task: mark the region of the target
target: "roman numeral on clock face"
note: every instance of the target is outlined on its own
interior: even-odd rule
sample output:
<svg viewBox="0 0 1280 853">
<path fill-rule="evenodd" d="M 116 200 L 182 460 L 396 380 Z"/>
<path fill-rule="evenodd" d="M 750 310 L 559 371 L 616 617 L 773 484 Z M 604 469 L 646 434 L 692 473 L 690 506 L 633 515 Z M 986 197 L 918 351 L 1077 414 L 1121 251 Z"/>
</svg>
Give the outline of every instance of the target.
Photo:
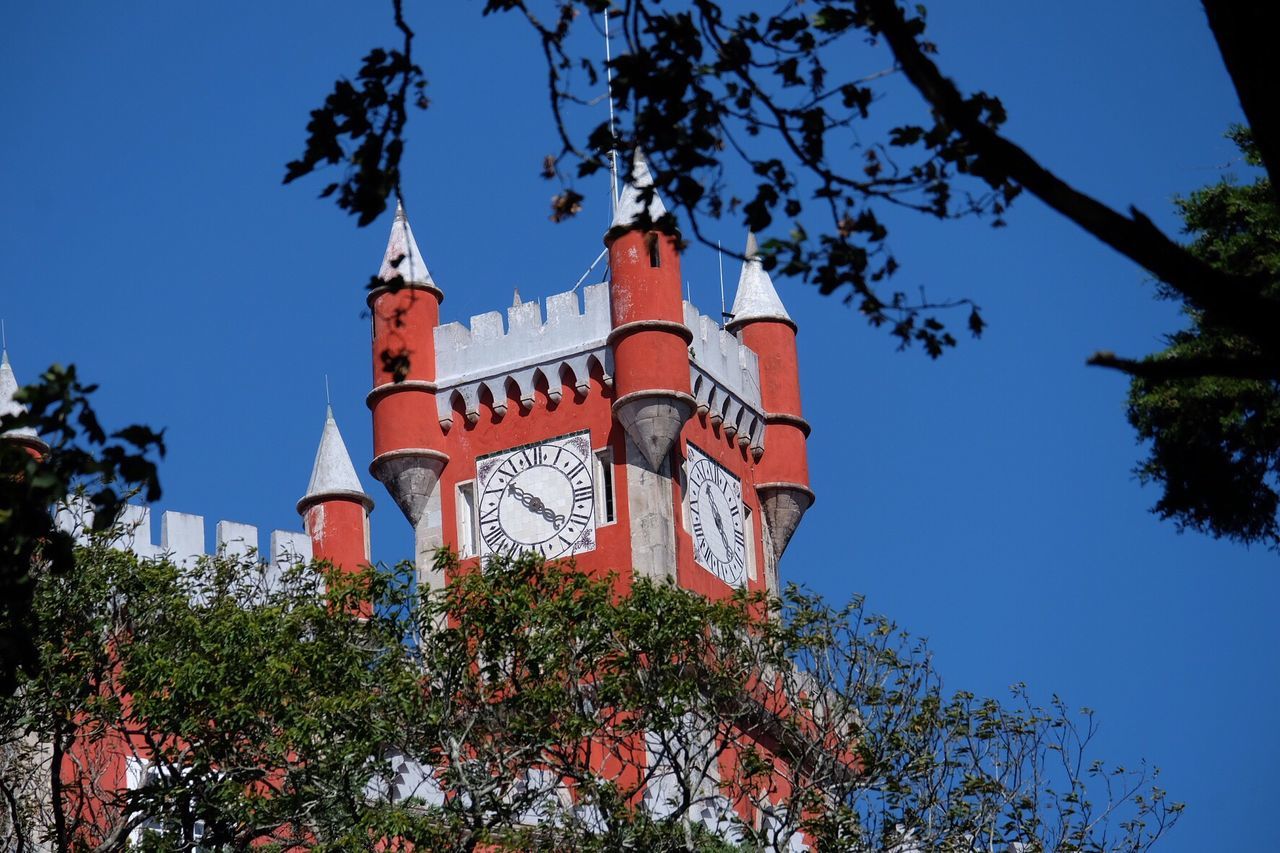
<svg viewBox="0 0 1280 853">
<path fill-rule="evenodd" d="M 745 576 L 746 543 L 743 527 L 741 483 L 739 479 L 710 458 L 695 446 L 689 444 L 686 465 L 686 492 L 689 503 L 689 528 L 692 536 L 696 561 L 729 585 L 741 585 Z"/>
<path fill-rule="evenodd" d="M 482 539 L 482 553 L 515 553 L 532 550 L 550 559 L 576 549 L 586 550 L 594 547 L 595 487 L 589 437 L 585 431 L 486 455 L 477 460 L 477 490 L 480 495 L 478 523 Z"/>
</svg>

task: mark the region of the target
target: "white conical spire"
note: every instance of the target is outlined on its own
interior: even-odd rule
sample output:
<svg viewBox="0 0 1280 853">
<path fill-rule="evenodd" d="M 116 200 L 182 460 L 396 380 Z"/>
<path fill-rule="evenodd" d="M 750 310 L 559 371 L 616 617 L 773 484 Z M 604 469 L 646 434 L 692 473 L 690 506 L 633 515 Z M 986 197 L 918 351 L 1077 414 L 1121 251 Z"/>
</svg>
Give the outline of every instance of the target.
<svg viewBox="0 0 1280 853">
<path fill-rule="evenodd" d="M 16 377 L 11 367 L 6 350 L 0 350 L 0 416 L 13 415 L 19 415 L 26 412 L 26 408 L 13 398 L 19 387 Z M 9 437 L 38 440 L 37 434 L 32 427 L 24 427 L 7 431 L 2 435 Z"/>
<path fill-rule="evenodd" d="M 616 205 L 612 227 L 629 227 L 642 213 L 647 212 L 649 219 L 655 221 L 667 213 L 661 198 L 654 192 L 646 205 L 641 202 L 641 191 L 654 186 L 652 174 L 643 153 L 637 148 L 634 153 L 633 164 L 630 179 L 624 184 Z"/>
<path fill-rule="evenodd" d="M 362 487 L 333 415 L 331 407 L 326 408 L 326 418 L 307 491 L 299 503 L 300 508 L 328 496 L 345 496 L 360 499 L 368 505 L 373 504 Z"/>
<path fill-rule="evenodd" d="M 755 234 L 749 231 L 744 254 L 746 258 L 743 264 L 731 313 L 730 327 L 739 326 L 746 322 L 767 319 L 782 321 L 794 325 L 761 261 Z"/>
<path fill-rule="evenodd" d="M 435 288 L 435 284 L 426 266 L 407 219 L 402 203 L 398 201 L 396 212 L 379 276 L 383 281 L 390 281 L 399 274 L 406 283 L 426 284 Z M 401 259 L 397 266 L 394 262 L 397 258 Z"/>
</svg>

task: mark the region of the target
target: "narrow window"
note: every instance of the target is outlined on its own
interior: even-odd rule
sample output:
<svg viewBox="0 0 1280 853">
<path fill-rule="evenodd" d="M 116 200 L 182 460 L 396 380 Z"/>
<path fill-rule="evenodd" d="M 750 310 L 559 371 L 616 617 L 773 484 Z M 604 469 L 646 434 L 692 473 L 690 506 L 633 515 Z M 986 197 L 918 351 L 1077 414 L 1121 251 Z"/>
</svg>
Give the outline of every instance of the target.
<svg viewBox="0 0 1280 853">
<path fill-rule="evenodd" d="M 743 515 L 745 539 L 745 559 L 748 578 L 753 581 L 757 579 L 756 550 L 755 544 L 757 540 L 754 517 L 750 508 L 743 503 Z"/>
<path fill-rule="evenodd" d="M 595 453 L 597 492 L 596 496 L 597 512 L 597 525 L 612 524 L 616 520 L 614 487 L 613 478 L 613 461 L 611 449 L 606 448 Z"/>
<path fill-rule="evenodd" d="M 457 485 L 457 538 L 460 557 L 468 557 L 477 556 L 479 552 L 475 514 L 475 494 L 473 481 Z"/>
<path fill-rule="evenodd" d="M 647 237 L 650 264 L 652 268 L 657 268 L 661 266 L 660 242 L 656 233 L 650 233 Z"/>
</svg>

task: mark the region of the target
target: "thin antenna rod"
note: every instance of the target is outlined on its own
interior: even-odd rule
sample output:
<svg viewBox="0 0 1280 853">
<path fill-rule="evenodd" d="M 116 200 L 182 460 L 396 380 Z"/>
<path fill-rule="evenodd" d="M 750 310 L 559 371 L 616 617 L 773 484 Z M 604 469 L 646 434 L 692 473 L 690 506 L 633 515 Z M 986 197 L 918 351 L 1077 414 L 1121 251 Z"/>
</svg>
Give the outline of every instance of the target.
<svg viewBox="0 0 1280 853">
<path fill-rule="evenodd" d="M 612 95 L 612 81 L 611 52 L 609 26 L 609 15 L 607 9 L 604 13 L 604 22 L 607 88 L 609 113 L 609 126 L 611 141 L 614 137 L 615 131 L 615 124 L 614 105 Z M 610 186 L 611 198 L 610 221 L 612 221 L 618 202 L 618 173 L 617 152 L 615 147 L 611 147 L 609 154 L 610 158 Z"/>
<path fill-rule="evenodd" d="M 608 252 L 607 248 L 602 251 L 578 280 L 570 292 L 576 292 L 578 288 L 586 279 Z"/>
<path fill-rule="evenodd" d="M 724 318 L 726 315 L 723 263 L 723 254 L 719 239 L 717 243 L 719 270 L 719 282 L 720 292 L 721 314 L 720 324 L 723 329 L 724 326 Z"/>
<path fill-rule="evenodd" d="M 327 408 L 331 408 L 331 403 L 329 382 L 329 378 L 326 373 L 324 376 L 326 399 L 326 404 Z"/>
<path fill-rule="evenodd" d="M 7 337 L 5 329 L 5 321 L 0 318 L 0 349 L 7 350 Z"/>
</svg>

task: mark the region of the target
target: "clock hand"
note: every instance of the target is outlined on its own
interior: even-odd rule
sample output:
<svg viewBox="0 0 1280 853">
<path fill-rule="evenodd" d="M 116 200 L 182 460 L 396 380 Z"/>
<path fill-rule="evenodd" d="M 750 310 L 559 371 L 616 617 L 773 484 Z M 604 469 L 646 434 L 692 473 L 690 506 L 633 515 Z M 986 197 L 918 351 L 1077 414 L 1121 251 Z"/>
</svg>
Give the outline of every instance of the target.
<svg viewBox="0 0 1280 853">
<path fill-rule="evenodd" d="M 565 516 L 557 513 L 548 508 L 540 498 L 527 491 L 521 489 L 513 483 L 508 486 L 508 492 L 512 495 L 525 507 L 535 514 L 557 527 L 564 524 Z"/>
<path fill-rule="evenodd" d="M 725 547 L 726 556 L 732 552 L 726 532 L 725 532 L 723 519 L 714 500 L 709 499 L 708 502 L 711 508 L 714 523 Z"/>
</svg>

